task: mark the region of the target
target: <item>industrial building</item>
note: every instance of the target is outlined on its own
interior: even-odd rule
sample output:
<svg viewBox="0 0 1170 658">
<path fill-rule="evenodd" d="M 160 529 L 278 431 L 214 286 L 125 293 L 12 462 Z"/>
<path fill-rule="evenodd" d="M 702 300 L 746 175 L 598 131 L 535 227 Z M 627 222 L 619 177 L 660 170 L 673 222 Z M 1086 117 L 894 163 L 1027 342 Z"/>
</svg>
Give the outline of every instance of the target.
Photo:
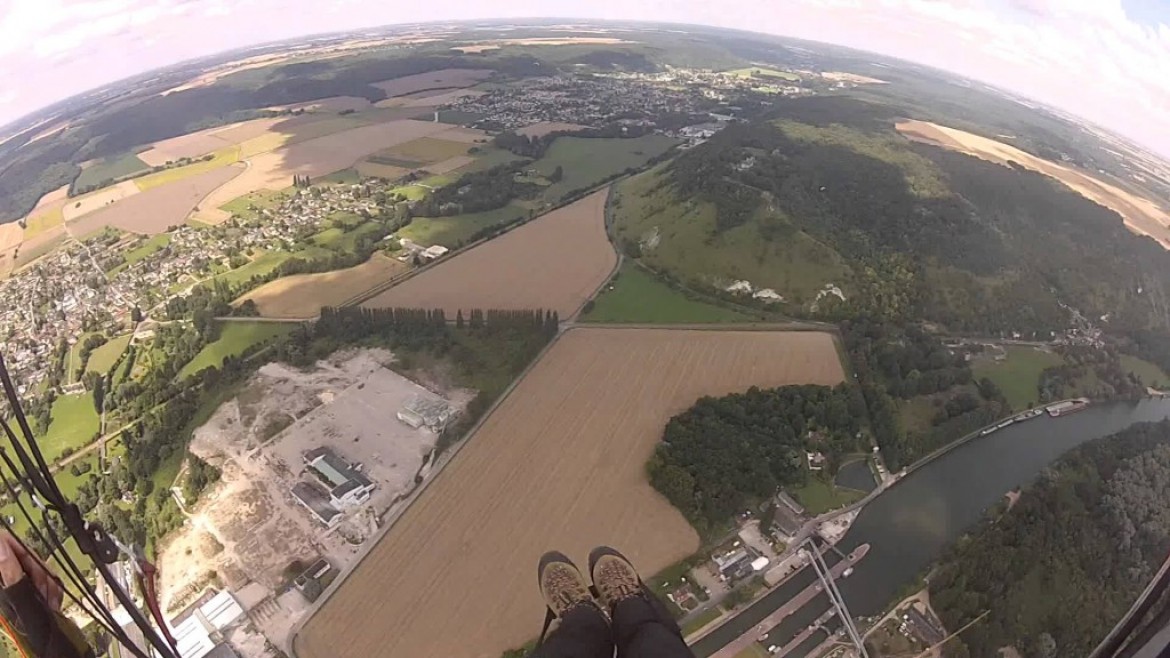
<svg viewBox="0 0 1170 658">
<path fill-rule="evenodd" d="M 297 483 L 291 490 L 294 499 L 304 507 L 321 523 L 330 529 L 339 522 L 341 517 L 340 511 L 331 505 L 327 493 L 318 485 L 311 482 L 303 481 Z"/>
<path fill-rule="evenodd" d="M 722 579 L 732 581 L 745 577 L 752 572 L 752 563 L 755 557 L 745 546 L 724 554 L 712 557 Z"/>
<path fill-rule="evenodd" d="M 320 447 L 304 453 L 304 461 L 309 470 L 315 474 L 329 490 L 329 501 L 338 509 L 353 506 L 366 502 L 376 486 L 360 470 L 360 464 L 352 465 L 339 457 L 329 447 Z"/>
<path fill-rule="evenodd" d="M 210 590 L 168 622 L 168 629 L 175 642 L 180 658 L 237 658 L 237 653 L 224 641 L 224 631 L 245 615 L 243 608 L 229 592 Z M 114 619 L 127 633 L 136 646 L 146 646 L 146 639 L 123 608 L 114 609 Z"/>
<path fill-rule="evenodd" d="M 413 428 L 417 429 L 424 426 L 437 433 L 443 430 L 453 415 L 453 411 L 450 405 L 444 400 L 414 395 L 403 406 L 397 413 L 398 419 Z"/>
</svg>

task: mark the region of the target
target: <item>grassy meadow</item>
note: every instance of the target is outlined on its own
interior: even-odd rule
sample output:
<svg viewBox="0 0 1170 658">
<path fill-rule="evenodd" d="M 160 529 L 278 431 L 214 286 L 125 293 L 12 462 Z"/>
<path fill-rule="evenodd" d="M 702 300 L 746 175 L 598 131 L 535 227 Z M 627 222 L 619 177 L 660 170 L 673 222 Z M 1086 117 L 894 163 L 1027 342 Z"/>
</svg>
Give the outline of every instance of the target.
<svg viewBox="0 0 1170 658">
<path fill-rule="evenodd" d="M 219 337 L 207 345 L 188 363 L 177 373 L 180 380 L 196 373 L 209 366 L 219 367 L 226 356 L 238 356 L 251 346 L 290 333 L 296 325 L 292 323 L 240 322 L 233 321 L 222 323 Z"/>
<path fill-rule="evenodd" d="M 1042 371 L 1047 368 L 1061 365 L 1064 361 L 1058 354 L 1024 346 L 1006 346 L 1007 358 L 999 362 L 989 358 L 981 358 L 971 362 L 973 374 L 976 380 L 986 377 L 995 383 L 1002 391 L 1014 410 L 1022 410 L 1039 403 L 1038 387 Z"/>
<path fill-rule="evenodd" d="M 682 292 L 669 287 L 640 266 L 627 262 L 622 265 L 618 275 L 593 299 L 593 307 L 581 317 L 583 321 L 609 323 L 695 323 L 750 322 L 755 318 L 742 313 L 692 299 Z"/>
</svg>

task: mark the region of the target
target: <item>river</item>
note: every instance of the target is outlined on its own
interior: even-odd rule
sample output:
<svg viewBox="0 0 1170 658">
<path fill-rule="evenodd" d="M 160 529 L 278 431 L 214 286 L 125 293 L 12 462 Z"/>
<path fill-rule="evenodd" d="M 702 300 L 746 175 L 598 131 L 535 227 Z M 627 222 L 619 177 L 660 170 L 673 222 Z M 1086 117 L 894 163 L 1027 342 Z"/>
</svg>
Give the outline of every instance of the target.
<svg viewBox="0 0 1170 658">
<path fill-rule="evenodd" d="M 917 470 L 866 505 L 837 548 L 847 554 L 860 544 L 869 543 L 871 548 L 850 577 L 841 581 L 840 589 L 854 617 L 881 614 L 895 594 L 936 561 L 942 550 L 982 516 L 984 510 L 1001 499 L 1007 491 L 1028 483 L 1060 455 L 1083 442 L 1115 433 L 1137 422 L 1162 420 L 1170 416 L 1170 399 L 1099 404 L 1077 414 L 1056 418 L 1042 416 L 972 440 Z M 807 568 L 692 647 L 698 656 L 706 657 L 746 631 L 815 579 Z M 829 607 L 828 599 L 822 595 L 790 617 L 769 635 L 768 642 L 783 645 Z M 788 656 L 799 658 L 817 643 L 807 643 Z"/>
</svg>

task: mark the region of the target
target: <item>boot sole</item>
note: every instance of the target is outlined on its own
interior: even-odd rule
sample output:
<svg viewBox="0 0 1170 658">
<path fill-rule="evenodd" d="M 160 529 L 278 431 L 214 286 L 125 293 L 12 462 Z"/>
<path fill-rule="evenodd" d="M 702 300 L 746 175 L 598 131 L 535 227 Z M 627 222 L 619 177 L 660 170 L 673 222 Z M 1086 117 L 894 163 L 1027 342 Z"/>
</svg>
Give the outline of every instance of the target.
<svg viewBox="0 0 1170 658">
<path fill-rule="evenodd" d="M 557 562 L 566 563 L 577 569 L 576 564 L 564 554 L 558 551 L 547 551 L 540 559 L 538 563 L 537 575 L 538 581 L 538 587 L 543 595 L 544 594 L 542 580 L 543 573 L 546 567 L 551 564 Z"/>
<path fill-rule="evenodd" d="M 625 562 L 638 577 L 638 582 L 642 589 L 646 591 L 646 587 L 639 573 L 631 561 L 618 550 L 608 546 L 598 546 L 591 551 L 589 557 L 589 575 L 592 589 L 596 589 L 595 585 L 592 585 L 593 576 L 596 564 L 602 557 L 609 556 L 615 557 Z"/>
</svg>

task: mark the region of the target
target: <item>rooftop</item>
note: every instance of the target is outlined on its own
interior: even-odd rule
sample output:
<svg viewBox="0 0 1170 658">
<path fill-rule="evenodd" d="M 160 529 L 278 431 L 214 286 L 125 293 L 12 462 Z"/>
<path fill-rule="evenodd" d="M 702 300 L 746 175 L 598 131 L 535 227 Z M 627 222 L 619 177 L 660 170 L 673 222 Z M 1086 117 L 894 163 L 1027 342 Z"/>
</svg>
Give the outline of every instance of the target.
<svg viewBox="0 0 1170 658">
<path fill-rule="evenodd" d="M 330 502 L 327 494 L 318 486 L 312 483 L 303 481 L 297 483 L 292 489 L 293 496 L 303 505 L 309 509 L 326 525 L 330 524 L 340 513 Z"/>
</svg>

